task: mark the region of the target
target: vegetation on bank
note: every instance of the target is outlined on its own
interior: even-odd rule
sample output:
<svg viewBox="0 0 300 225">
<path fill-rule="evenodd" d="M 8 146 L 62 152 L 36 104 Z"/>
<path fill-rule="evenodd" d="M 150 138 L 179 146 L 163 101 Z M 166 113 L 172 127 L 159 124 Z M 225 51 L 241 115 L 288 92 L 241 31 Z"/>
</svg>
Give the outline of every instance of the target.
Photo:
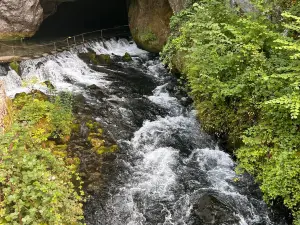
<svg viewBox="0 0 300 225">
<path fill-rule="evenodd" d="M 251 173 L 260 185 L 266 201 L 270 203 L 274 200 L 282 201 L 293 213 L 295 224 L 300 225 L 300 76 L 300 44 L 299 40 L 300 26 L 300 4 L 295 1 L 289 1 L 275 0 L 266 2 L 257 0 L 252 0 L 256 8 L 255 12 L 244 13 L 240 8 L 232 8 L 226 0 L 194 0 L 194 4 L 189 8 L 174 16 L 171 21 L 171 36 L 162 53 L 162 58 L 169 67 L 180 71 L 188 82 L 190 93 L 195 102 L 199 117 L 205 130 L 227 138 L 230 147 L 234 149 L 239 163 L 238 171 Z M 283 9 L 287 10 L 282 15 L 278 12 Z"/>
<path fill-rule="evenodd" d="M 73 183 L 81 184 L 81 181 L 76 172 L 79 160 L 75 158 L 69 158 L 66 152 L 66 143 L 70 136 L 73 119 L 70 96 L 66 95 L 58 96 L 49 100 L 45 95 L 34 91 L 30 94 L 21 94 L 14 99 L 10 104 L 6 120 L 5 133 L 0 135 L 0 224 L 80 224 L 83 218 L 82 203 L 82 197 L 83 193 L 79 185 L 75 187 Z"/>
</svg>

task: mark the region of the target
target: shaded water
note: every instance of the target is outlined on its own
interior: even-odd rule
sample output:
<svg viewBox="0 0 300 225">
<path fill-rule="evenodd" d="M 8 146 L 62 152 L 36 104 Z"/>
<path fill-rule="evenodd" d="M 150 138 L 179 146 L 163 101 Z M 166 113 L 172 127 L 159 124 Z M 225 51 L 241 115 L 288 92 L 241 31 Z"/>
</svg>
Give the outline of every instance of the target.
<svg viewBox="0 0 300 225">
<path fill-rule="evenodd" d="M 84 46 L 53 56 L 22 62 L 21 67 L 23 80 L 30 80 L 35 77 L 41 81 L 50 80 L 55 87 L 59 90 L 69 91 L 80 97 L 82 103 L 77 102 L 77 114 L 89 114 L 103 126 L 107 132 L 119 145 L 119 151 L 115 153 L 108 165 L 101 169 L 103 181 L 99 192 L 92 193 L 85 206 L 86 223 L 90 225 L 137 225 L 141 224 L 150 225 L 176 225 L 186 224 L 193 225 L 275 225 L 286 224 L 268 210 L 257 188 L 248 176 L 237 176 L 234 171 L 235 164 L 229 155 L 218 148 L 217 144 L 209 136 L 202 132 L 193 110 L 185 93 L 179 89 L 174 78 L 163 67 L 157 57 L 137 48 L 135 44 L 125 39 L 113 40 L 92 42 Z M 86 51 L 88 47 L 99 53 L 111 54 L 114 60 L 113 65 L 101 66 L 87 64 L 78 57 L 77 53 Z M 12 70 L 7 75 L 0 78 L 6 81 L 8 94 L 12 96 L 18 92 L 36 88 L 46 91 L 44 86 L 34 84 L 28 88 L 21 87 L 22 81 Z M 126 51 L 133 56 L 133 62 L 123 62 L 121 57 Z"/>
</svg>

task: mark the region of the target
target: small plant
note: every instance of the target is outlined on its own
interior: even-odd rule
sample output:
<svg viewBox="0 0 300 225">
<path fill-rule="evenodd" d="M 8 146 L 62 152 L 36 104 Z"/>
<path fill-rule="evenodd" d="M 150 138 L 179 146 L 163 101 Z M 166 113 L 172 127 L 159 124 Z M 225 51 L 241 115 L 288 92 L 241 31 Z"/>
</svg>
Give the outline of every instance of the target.
<svg viewBox="0 0 300 225">
<path fill-rule="evenodd" d="M 56 97 L 52 102 L 45 100 L 42 96 L 32 93 L 17 96 L 13 103 L 12 107 L 13 115 L 12 124 L 6 128 L 6 133 L 0 136 L 0 219 L 0 224 L 80 224 L 83 219 L 81 181 L 76 171 L 79 161 L 75 158 L 69 158 L 66 153 L 66 145 L 57 145 L 54 138 L 66 139 L 64 138 L 70 135 L 70 129 L 73 119 L 72 113 L 70 108 L 69 99 L 65 100 L 63 96 Z M 79 185 L 76 189 L 72 181 L 77 179 Z"/>
<path fill-rule="evenodd" d="M 122 59 L 126 62 L 132 61 L 132 58 L 130 54 L 126 52 L 123 56 Z"/>
<path fill-rule="evenodd" d="M 14 70 L 18 75 L 20 71 L 19 72 L 20 67 L 19 69 L 19 63 L 16 61 L 14 61 L 9 64 L 11 69 Z"/>
<path fill-rule="evenodd" d="M 157 38 L 155 34 L 151 31 L 143 31 L 142 33 L 141 31 L 140 38 L 142 41 L 143 42 L 153 42 L 157 40 Z"/>
</svg>

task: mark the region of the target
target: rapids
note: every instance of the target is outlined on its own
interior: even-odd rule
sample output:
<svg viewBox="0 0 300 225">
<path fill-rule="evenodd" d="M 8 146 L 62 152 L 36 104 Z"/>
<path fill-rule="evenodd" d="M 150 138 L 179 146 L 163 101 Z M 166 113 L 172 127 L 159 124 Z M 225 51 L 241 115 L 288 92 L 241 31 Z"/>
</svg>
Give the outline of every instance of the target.
<svg viewBox="0 0 300 225">
<path fill-rule="evenodd" d="M 101 124 L 111 137 L 119 146 L 119 151 L 115 153 L 108 169 L 101 175 L 106 178 L 98 193 L 91 194 L 85 205 L 85 216 L 87 225 L 185 225 L 282 225 L 287 224 L 271 211 L 262 200 L 259 190 L 248 175 L 237 175 L 234 170 L 235 164 L 230 155 L 219 149 L 216 141 L 202 131 L 188 97 L 179 87 L 175 78 L 170 75 L 160 62 L 158 57 L 139 49 L 134 43 L 125 39 L 112 39 L 103 41 L 95 41 L 55 55 L 43 58 L 25 61 L 21 63 L 21 77 L 11 70 L 0 79 L 6 81 L 6 90 L 9 96 L 13 97 L 16 93 L 36 89 L 47 92 L 46 87 L 35 81 L 50 81 L 58 91 L 70 91 L 75 95 L 81 96 L 83 100 L 81 106 L 77 110 L 77 114 L 88 114 Z M 78 57 L 78 52 L 86 52 L 89 47 L 99 54 L 110 54 L 114 61 L 112 65 L 100 66 L 87 64 Z M 133 61 L 125 62 L 120 59 L 127 52 L 132 55 Z M 29 86 L 23 87 L 24 80 Z"/>
</svg>

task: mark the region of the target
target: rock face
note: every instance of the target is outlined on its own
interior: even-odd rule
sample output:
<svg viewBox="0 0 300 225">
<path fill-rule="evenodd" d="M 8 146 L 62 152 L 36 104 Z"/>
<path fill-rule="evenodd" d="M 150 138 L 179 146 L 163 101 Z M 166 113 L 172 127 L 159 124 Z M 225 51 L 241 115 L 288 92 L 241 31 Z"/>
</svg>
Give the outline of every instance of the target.
<svg viewBox="0 0 300 225">
<path fill-rule="evenodd" d="M 43 11 L 44 19 L 53 14 L 57 9 L 58 4 L 62 1 L 59 2 L 58 0 L 40 0 L 40 3 L 43 9 Z"/>
<path fill-rule="evenodd" d="M 40 4 L 39 0 L 1 0 L 0 3 L 0 39 L 18 38 L 22 37 L 31 36 L 36 32 L 41 23 L 43 19 L 43 10 Z"/>
<path fill-rule="evenodd" d="M 0 39 L 12 39 L 25 37 L 29 37 L 35 34 L 44 19 L 53 14 L 56 10 L 58 5 L 63 2 L 70 1 L 75 1 L 73 0 L 0 0 Z"/>
<path fill-rule="evenodd" d="M 193 2 L 192 0 L 131 0 L 131 3 L 129 7 L 129 24 L 132 34 L 133 38 L 140 47 L 151 52 L 160 52 L 167 40 L 170 31 L 169 26 L 170 19 L 173 14 L 177 13 Z M 232 7 L 239 7 L 241 11 L 246 12 L 251 12 L 255 11 L 255 7 L 251 4 L 250 0 L 228 0 Z"/>
<path fill-rule="evenodd" d="M 185 8 L 187 1 L 188 0 L 169 0 L 169 3 L 174 13 L 178 13 L 180 11 L 184 8 Z"/>
<path fill-rule="evenodd" d="M 188 0 L 132 0 L 129 9 L 129 24 L 133 38 L 140 47 L 151 52 L 157 52 L 161 51 L 163 47 L 167 40 L 170 31 L 169 28 L 170 19 L 173 14 L 178 12 L 183 9 L 185 4 Z"/>
</svg>

